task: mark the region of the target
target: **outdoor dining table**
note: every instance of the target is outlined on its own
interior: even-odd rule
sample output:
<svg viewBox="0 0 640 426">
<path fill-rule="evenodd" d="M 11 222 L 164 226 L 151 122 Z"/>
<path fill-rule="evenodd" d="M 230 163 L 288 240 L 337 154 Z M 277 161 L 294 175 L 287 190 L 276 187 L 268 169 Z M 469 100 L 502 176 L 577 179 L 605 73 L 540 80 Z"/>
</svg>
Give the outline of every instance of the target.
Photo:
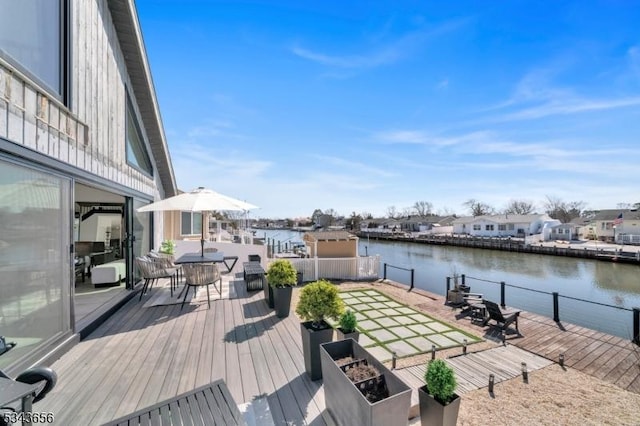
<svg viewBox="0 0 640 426">
<path fill-rule="evenodd" d="M 208 253 L 206 252 L 202 254 L 198 253 L 188 253 L 181 256 L 174 261 L 175 264 L 198 263 L 223 263 L 225 266 L 228 272 L 231 272 L 237 261 L 239 257 L 235 256 L 224 256 L 224 252 L 214 252 Z M 232 260 L 231 264 L 227 263 Z"/>
</svg>

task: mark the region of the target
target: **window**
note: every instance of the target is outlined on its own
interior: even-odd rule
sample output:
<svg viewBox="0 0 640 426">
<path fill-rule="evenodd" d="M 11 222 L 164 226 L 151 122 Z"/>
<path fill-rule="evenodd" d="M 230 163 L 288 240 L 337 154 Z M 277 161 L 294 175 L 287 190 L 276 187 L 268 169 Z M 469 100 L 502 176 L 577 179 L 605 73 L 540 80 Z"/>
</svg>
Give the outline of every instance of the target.
<svg viewBox="0 0 640 426">
<path fill-rule="evenodd" d="M 67 104 L 68 58 L 68 0 L 50 0 L 46 1 L 36 0 L 0 0 L 0 55 L 39 84 L 48 88 L 63 102 Z"/>
<path fill-rule="evenodd" d="M 485 225 L 485 230 L 488 231 L 493 231 L 494 229 L 494 225 L 492 224 L 490 225 Z"/>
<path fill-rule="evenodd" d="M 501 231 L 506 231 L 506 225 L 504 224 L 499 224 L 498 226 L 498 230 Z"/>
<path fill-rule="evenodd" d="M 153 169 L 149 154 L 146 149 L 130 98 L 128 99 L 127 106 L 127 118 L 126 141 L 127 160 L 128 164 L 138 169 L 151 176 L 153 176 Z"/>
<path fill-rule="evenodd" d="M 507 227 L 507 229 L 513 231 L 515 228 L 514 224 L 508 224 Z"/>
<path fill-rule="evenodd" d="M 202 213 L 198 212 L 181 212 L 181 235 L 192 235 L 201 234 L 202 224 Z"/>
<path fill-rule="evenodd" d="M 477 224 L 474 224 L 473 226 L 473 230 L 476 231 L 480 231 L 481 229 L 481 225 Z"/>
</svg>

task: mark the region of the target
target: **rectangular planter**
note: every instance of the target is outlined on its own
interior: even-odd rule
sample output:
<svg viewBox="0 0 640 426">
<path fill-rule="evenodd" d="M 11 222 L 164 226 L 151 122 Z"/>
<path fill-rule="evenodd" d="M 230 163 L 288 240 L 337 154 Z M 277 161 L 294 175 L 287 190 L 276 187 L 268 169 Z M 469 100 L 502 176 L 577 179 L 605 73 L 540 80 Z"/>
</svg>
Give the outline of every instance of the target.
<svg viewBox="0 0 640 426">
<path fill-rule="evenodd" d="M 331 342 L 333 339 L 333 328 L 323 321 L 322 324 L 326 328 L 318 329 L 313 329 L 311 321 L 301 322 L 301 335 L 303 346 L 303 352 L 305 364 L 305 369 L 312 381 L 318 380 L 322 378 L 322 370 L 320 356 L 320 345 L 324 343 Z"/>
<path fill-rule="evenodd" d="M 321 361 L 326 408 L 332 415 L 338 425 L 353 425 L 355 420 L 358 425 L 368 426 L 373 425 L 406 425 L 408 421 L 409 410 L 411 401 L 411 389 L 365 349 L 352 339 L 321 344 Z M 366 359 L 369 364 L 375 366 L 384 377 L 389 391 L 389 397 L 372 404 L 365 397 L 334 361 L 348 356 L 358 359 Z"/>
</svg>

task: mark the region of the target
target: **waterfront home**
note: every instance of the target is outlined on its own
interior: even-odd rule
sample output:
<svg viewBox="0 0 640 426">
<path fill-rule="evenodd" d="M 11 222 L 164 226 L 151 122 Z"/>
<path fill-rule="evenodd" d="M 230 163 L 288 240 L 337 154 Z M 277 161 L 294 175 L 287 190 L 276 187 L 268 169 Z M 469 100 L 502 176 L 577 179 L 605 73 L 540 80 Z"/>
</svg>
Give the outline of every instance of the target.
<svg viewBox="0 0 640 426">
<path fill-rule="evenodd" d="M 453 229 L 453 234 L 463 234 L 481 237 L 521 237 L 532 235 L 541 234 L 544 228 L 560 224 L 560 221 L 553 219 L 548 214 L 535 214 L 523 215 L 502 214 L 498 215 L 486 215 L 471 217 L 464 217 L 458 218 L 452 221 Z"/>
<path fill-rule="evenodd" d="M 583 237 L 589 239 L 614 242 L 622 244 L 640 244 L 640 212 L 636 209 L 608 209 L 598 211 L 584 228 Z"/>
<path fill-rule="evenodd" d="M 578 239 L 578 232 L 577 234 L 578 225 L 571 223 L 565 223 L 551 226 L 544 229 L 543 241 L 570 241 Z"/>
<path fill-rule="evenodd" d="M 394 232 L 400 232 L 401 224 L 399 220 L 391 218 L 374 218 L 361 221 L 361 232 L 368 233 L 386 233 L 390 234 Z"/>
<path fill-rule="evenodd" d="M 175 179 L 138 20 L 133 0 L 95 1 L 48 0 L 2 2 L 0 6 L 0 195 L 0 270 L 2 274 L 0 306 L 1 334 L 18 345 L 0 357 L 0 369 L 12 375 L 37 361 L 46 364 L 78 341 L 81 330 L 78 321 L 81 310 L 74 284 L 74 243 L 80 238 L 94 244 L 88 254 L 91 262 L 102 262 L 107 255 L 120 257 L 127 269 L 117 294 L 126 299 L 138 278 L 132 262 L 135 256 L 148 252 L 161 238 L 162 216 L 136 213 L 137 208 L 150 202 L 177 194 Z M 75 265 L 76 273 L 86 270 L 85 264 Z"/>
<path fill-rule="evenodd" d="M 405 219 L 399 219 L 401 229 L 403 232 L 412 233 L 442 233 L 443 229 L 451 227 L 451 223 L 455 220 L 455 216 L 437 216 L 411 216 Z M 452 228 L 447 232 L 451 233 Z"/>
</svg>

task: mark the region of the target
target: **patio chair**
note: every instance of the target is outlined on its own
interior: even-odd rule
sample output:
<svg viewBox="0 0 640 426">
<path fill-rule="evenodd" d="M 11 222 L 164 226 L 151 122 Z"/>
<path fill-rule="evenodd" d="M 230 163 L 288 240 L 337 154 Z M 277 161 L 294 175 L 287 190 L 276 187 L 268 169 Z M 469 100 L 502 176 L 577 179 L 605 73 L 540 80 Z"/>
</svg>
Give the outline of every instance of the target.
<svg viewBox="0 0 640 426">
<path fill-rule="evenodd" d="M 162 264 L 163 268 L 167 269 L 171 269 L 176 268 L 176 280 L 175 282 L 176 288 L 181 276 L 182 270 L 182 264 L 175 264 L 175 257 L 172 255 L 162 254 L 155 251 L 151 250 L 147 256 L 151 259 Z"/>
<path fill-rule="evenodd" d="M 158 279 L 163 278 L 168 278 L 171 280 L 170 284 L 171 297 L 173 294 L 174 282 L 177 287 L 177 268 L 166 268 L 163 263 L 158 261 L 157 262 L 147 256 L 135 257 L 135 263 L 140 271 L 144 280 L 143 287 L 141 291 L 139 300 L 141 300 L 143 295 L 149 290 Z"/>
<path fill-rule="evenodd" d="M 486 308 L 490 320 L 496 321 L 496 325 L 501 329 L 504 333 L 512 323 L 516 325 L 515 326 L 516 331 L 520 334 L 518 327 L 518 318 L 521 311 L 502 311 L 497 303 L 488 300 L 484 300 L 484 304 Z"/>
<path fill-rule="evenodd" d="M 4 415 L 4 413 L 13 412 L 18 412 L 24 409 L 31 411 L 32 404 L 41 400 L 55 387 L 57 380 L 57 374 L 51 368 L 39 366 L 30 368 L 22 372 L 14 379 L 9 376 L 0 369 L 0 377 L 22 383 L 35 386 L 34 393 L 34 399 L 25 401 L 23 396 L 22 402 L 12 402 L 5 406 L 0 407 L 0 426 L 7 426 L 11 424 Z"/>
<path fill-rule="evenodd" d="M 208 306 L 210 309 L 210 300 L 209 285 L 213 284 L 221 297 L 222 279 L 217 265 L 213 263 L 189 263 L 183 265 L 185 280 L 185 285 L 186 289 L 181 306 L 181 311 L 185 303 L 190 288 L 193 287 L 193 296 L 196 296 L 197 287 L 206 286 L 207 294 Z M 216 282 L 219 282 L 219 287 L 216 287 Z"/>
</svg>

